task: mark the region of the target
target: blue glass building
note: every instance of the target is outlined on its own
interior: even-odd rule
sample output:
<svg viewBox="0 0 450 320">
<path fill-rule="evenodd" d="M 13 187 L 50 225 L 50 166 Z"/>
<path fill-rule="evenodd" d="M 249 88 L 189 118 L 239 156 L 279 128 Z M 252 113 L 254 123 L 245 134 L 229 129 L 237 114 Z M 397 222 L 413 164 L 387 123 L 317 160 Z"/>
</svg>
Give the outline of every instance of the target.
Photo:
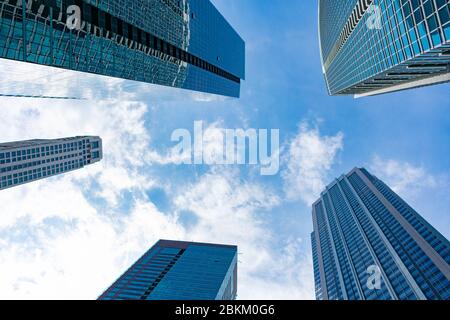
<svg viewBox="0 0 450 320">
<path fill-rule="evenodd" d="M 100 137 L 90 136 L 80 136 L 67 138 L 46 140 L 44 139 L 39 139 L 4 143 L 0 143 L 0 190 L 42 179 L 75 170 L 100 161 L 103 157 L 102 146 L 102 141 Z"/>
<path fill-rule="evenodd" d="M 245 79 L 245 43 L 209 0 L 1 0 L 0 5 L 0 58 L 5 58 L 120 78 L 235 97 L 239 96 L 241 79 Z"/>
<path fill-rule="evenodd" d="M 330 95 L 353 95 L 357 97 L 380 94 L 450 81 L 449 67 L 450 61 L 450 5 L 448 0 L 319 0 L 319 31 L 321 56 L 324 75 Z"/>
<path fill-rule="evenodd" d="M 384 183 L 364 169 L 355 168 L 348 174 L 342 176 L 327 187 L 313 207 L 313 219 L 314 231 L 311 236 L 312 244 L 316 299 L 332 300 L 450 300 L 450 242 L 426 221 L 412 208 Z"/>
<path fill-rule="evenodd" d="M 184 242 L 160 240 L 146 253 L 107 290 L 100 296 L 98 300 L 235 300 L 237 292 L 237 246 Z"/>
</svg>

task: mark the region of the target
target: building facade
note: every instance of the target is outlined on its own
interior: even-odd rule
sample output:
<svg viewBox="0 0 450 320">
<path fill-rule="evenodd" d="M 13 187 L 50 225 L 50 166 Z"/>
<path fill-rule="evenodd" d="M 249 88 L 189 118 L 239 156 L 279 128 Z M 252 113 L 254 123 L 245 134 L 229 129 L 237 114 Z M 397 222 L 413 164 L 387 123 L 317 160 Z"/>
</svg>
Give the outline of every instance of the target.
<svg viewBox="0 0 450 320">
<path fill-rule="evenodd" d="M 237 292 L 237 247 L 221 245 L 160 240 L 129 269 L 108 289 L 100 296 L 98 300 L 235 300 Z"/>
<path fill-rule="evenodd" d="M 364 169 L 355 168 L 348 174 L 342 176 L 327 187 L 313 207 L 313 219 L 314 231 L 311 236 L 312 244 L 316 298 L 327 300 L 450 300 L 450 242 L 426 221 L 412 208 L 384 183 Z"/>
<path fill-rule="evenodd" d="M 87 165 L 100 161 L 102 158 L 102 141 L 100 137 L 85 136 L 83 137 L 77 137 L 48 140 L 32 140 L 4 143 L 0 143 L 0 190 L 42 179 L 74 170 L 82 168 Z"/>
<path fill-rule="evenodd" d="M 96 74 L 235 97 L 239 97 L 241 79 L 245 79 L 245 43 L 209 0 L 1 0 L 0 5 L 0 57 Z"/>
<path fill-rule="evenodd" d="M 319 31 L 322 65 L 328 90 L 330 95 L 353 95 L 357 97 L 380 94 L 450 81 L 450 4 L 447 0 L 319 0 Z"/>
</svg>

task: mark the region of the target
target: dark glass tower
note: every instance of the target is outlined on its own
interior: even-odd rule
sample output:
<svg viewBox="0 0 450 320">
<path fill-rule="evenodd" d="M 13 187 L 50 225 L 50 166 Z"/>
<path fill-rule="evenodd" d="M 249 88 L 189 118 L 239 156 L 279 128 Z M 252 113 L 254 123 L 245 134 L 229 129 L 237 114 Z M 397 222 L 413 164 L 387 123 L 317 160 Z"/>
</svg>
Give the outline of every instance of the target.
<svg viewBox="0 0 450 320">
<path fill-rule="evenodd" d="M 311 236 L 312 240 L 313 260 L 317 299 L 332 300 L 365 300 L 423 299 L 446 300 L 450 299 L 450 242 L 426 221 L 412 208 L 395 193 L 388 186 L 364 169 L 354 169 L 348 174 L 341 177 L 328 186 L 319 199 L 313 206 L 313 217 L 314 231 Z"/>
<path fill-rule="evenodd" d="M 103 155 L 102 150 L 102 141 L 100 137 L 88 136 L 46 140 L 42 139 L 3 143 L 0 143 L 0 190 L 16 186 L 81 168 L 101 160 Z"/>
<path fill-rule="evenodd" d="M 240 92 L 240 81 L 245 78 L 245 43 L 209 0 L 2 0 L 0 4 L 0 57 L 85 72 L 229 96 L 238 97 Z"/>
<path fill-rule="evenodd" d="M 402 90 L 450 81 L 450 5 L 448 0 L 319 0 L 319 29 L 322 63 L 328 90 L 331 95 L 346 95 L 367 96 Z"/>
<path fill-rule="evenodd" d="M 160 240 L 104 293 L 100 296 L 98 300 L 235 300 L 237 291 L 237 247 L 233 246 Z"/>
</svg>

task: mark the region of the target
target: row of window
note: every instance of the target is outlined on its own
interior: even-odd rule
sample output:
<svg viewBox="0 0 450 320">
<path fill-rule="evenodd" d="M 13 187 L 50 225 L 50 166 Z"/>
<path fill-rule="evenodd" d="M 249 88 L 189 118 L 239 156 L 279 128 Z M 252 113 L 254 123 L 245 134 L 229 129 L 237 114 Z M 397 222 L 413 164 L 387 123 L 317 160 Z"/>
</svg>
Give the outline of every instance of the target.
<svg viewBox="0 0 450 320">
<path fill-rule="evenodd" d="M 35 161 L 21 164 L 10 166 L 5 166 L 0 168 L 0 173 L 2 173 L 14 171 L 24 169 L 31 167 L 39 166 L 42 164 L 49 163 L 57 161 L 60 161 L 77 157 L 82 156 L 82 153 L 78 154 L 70 154 L 59 157 L 53 158 L 49 158 L 42 160 Z M 83 156 L 83 159 L 86 160 L 87 156 Z"/>
<path fill-rule="evenodd" d="M 40 147 L 13 151 L 7 152 L 0 152 L 0 159 L 6 158 L 12 156 L 12 157 L 29 155 L 42 153 L 49 152 L 60 153 L 84 148 L 85 144 L 80 141 L 77 148 L 77 143 L 71 143 L 55 145 L 44 146 L 39 148 Z"/>
<path fill-rule="evenodd" d="M 1 184 L 0 183 L 1 188 L 10 187 L 14 185 L 25 183 L 43 178 L 83 167 L 83 162 L 78 162 L 74 160 L 61 164 L 56 164 L 49 166 L 26 171 L 6 176 L 2 176 L 0 180 Z"/>
<path fill-rule="evenodd" d="M 0 164 L 10 163 L 23 161 L 52 155 L 61 154 L 69 152 L 73 152 L 77 150 L 83 150 L 82 154 L 86 154 L 86 146 L 88 149 L 91 145 L 89 144 L 86 145 L 86 140 L 81 140 L 83 141 L 68 143 L 64 143 L 57 145 L 52 145 L 13 151 L 4 152 L 0 152 Z M 99 143 L 100 142 L 96 141 L 92 143 L 92 149 L 99 149 Z M 96 153 L 98 159 L 99 152 Z"/>
<path fill-rule="evenodd" d="M 0 164 L 6 164 L 18 162 L 37 158 L 42 157 L 49 156 L 60 153 L 58 152 L 47 152 L 47 153 L 32 155 L 19 157 L 0 159 Z M 84 150 L 78 154 L 74 154 L 62 156 L 59 158 L 60 160 L 79 155 L 79 156 L 87 154 L 85 150 Z M 58 160 L 58 158 L 53 158 L 51 159 L 47 159 L 47 162 Z M 69 150 L 69 152 L 73 152 L 75 150 Z"/>
</svg>

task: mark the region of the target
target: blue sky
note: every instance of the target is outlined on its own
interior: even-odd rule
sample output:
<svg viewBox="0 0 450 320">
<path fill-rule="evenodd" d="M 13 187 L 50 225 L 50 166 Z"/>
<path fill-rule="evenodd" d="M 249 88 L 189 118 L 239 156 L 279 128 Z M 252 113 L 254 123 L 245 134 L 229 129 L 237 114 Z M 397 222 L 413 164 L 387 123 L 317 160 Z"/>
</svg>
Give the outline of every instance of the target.
<svg viewBox="0 0 450 320">
<path fill-rule="evenodd" d="M 100 135 L 104 139 L 105 157 L 103 162 L 78 171 L 1 192 L 0 247 L 0 298 L 95 298 L 157 239 L 163 238 L 239 244 L 239 297 L 269 299 L 288 298 L 313 299 L 313 286 L 309 234 L 312 229 L 310 206 L 325 185 L 356 166 L 364 166 L 390 185 L 448 238 L 450 234 L 449 206 L 450 174 L 450 116 L 448 97 L 449 84 L 356 100 L 350 97 L 328 97 L 323 79 L 317 35 L 317 1 L 291 0 L 288 4 L 265 0 L 213 0 L 215 5 L 241 35 L 247 46 L 247 68 L 240 99 L 231 99 L 94 76 L 84 77 L 72 72 L 57 73 L 35 66 L 33 70 L 39 77 L 29 77 L 31 66 L 1 61 L 9 77 L 2 79 L 0 88 L 5 88 L 5 81 L 27 83 L 23 88 L 6 86 L 7 90 L 34 91 L 70 96 L 81 95 L 89 98 L 81 101 L 56 101 L 0 98 L 1 142 L 33 138 L 49 138 L 85 134 Z M 195 120 L 201 120 L 210 128 L 256 128 L 279 129 L 282 148 L 280 174 L 262 178 L 253 167 L 175 165 L 169 157 L 171 132 L 179 128 L 192 129 Z"/>
</svg>

